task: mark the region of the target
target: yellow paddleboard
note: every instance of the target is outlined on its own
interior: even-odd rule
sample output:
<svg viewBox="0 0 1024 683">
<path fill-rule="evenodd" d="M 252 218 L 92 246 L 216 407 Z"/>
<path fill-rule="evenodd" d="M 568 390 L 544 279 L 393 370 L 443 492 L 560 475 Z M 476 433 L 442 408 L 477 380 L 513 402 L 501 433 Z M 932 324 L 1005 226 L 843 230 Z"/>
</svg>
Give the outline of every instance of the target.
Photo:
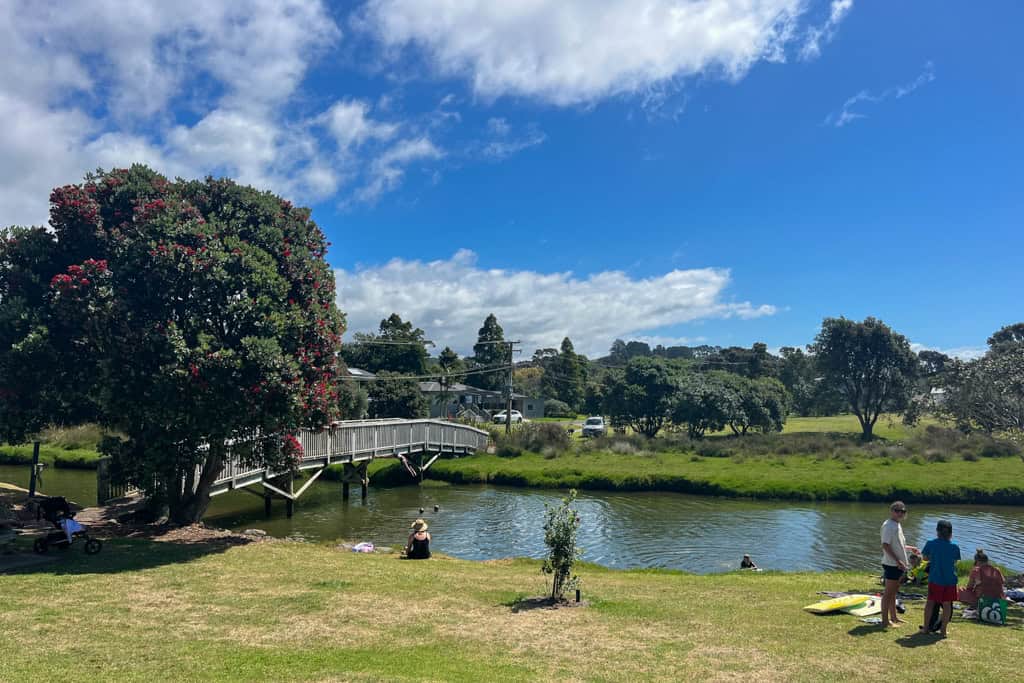
<svg viewBox="0 0 1024 683">
<path fill-rule="evenodd" d="M 873 596 L 863 605 L 844 608 L 840 611 L 859 617 L 869 616 L 881 613 L 881 596 Z"/>
<path fill-rule="evenodd" d="M 820 614 L 836 611 L 845 608 L 856 607 L 868 602 L 874 596 L 866 595 L 850 595 L 822 601 L 806 606 L 802 609 L 813 613 Z"/>
</svg>

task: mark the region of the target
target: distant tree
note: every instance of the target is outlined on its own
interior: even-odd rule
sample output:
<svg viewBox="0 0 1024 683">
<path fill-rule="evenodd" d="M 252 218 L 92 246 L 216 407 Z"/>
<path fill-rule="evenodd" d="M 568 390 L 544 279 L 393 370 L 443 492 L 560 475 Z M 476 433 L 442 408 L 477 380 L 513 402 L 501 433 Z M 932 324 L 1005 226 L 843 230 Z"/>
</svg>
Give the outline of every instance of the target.
<svg viewBox="0 0 1024 683">
<path fill-rule="evenodd" d="M 604 407 L 606 385 L 604 379 L 604 375 L 600 378 L 594 378 L 586 384 L 584 392 L 583 411 L 590 415 L 599 415 L 602 411 Z"/>
<path fill-rule="evenodd" d="M 954 361 L 947 370 L 944 385 L 945 391 L 944 400 L 938 407 L 939 411 L 953 418 L 963 430 L 979 429 L 990 434 L 1003 433 L 1019 438 L 1024 436 L 1024 337 L 1018 337 L 1017 324 L 1003 328 L 989 339 L 990 349 L 982 358 L 967 362 Z"/>
<path fill-rule="evenodd" d="M 461 367 L 461 361 L 457 353 L 447 345 L 439 355 L 438 362 L 440 369 L 445 373 L 450 373 L 458 371 Z"/>
<path fill-rule="evenodd" d="M 751 378 L 756 378 L 766 376 L 777 376 L 780 370 L 780 360 L 768 353 L 766 344 L 757 341 L 750 349 L 734 346 L 721 349 L 705 360 L 706 365 L 711 368 L 725 371 Z"/>
<path fill-rule="evenodd" d="M 440 390 L 437 399 L 443 417 L 448 418 L 451 388 L 455 381 L 453 374 L 461 369 L 463 365 L 457 353 L 447 345 L 439 355 L 437 364 L 439 372 L 438 379 Z"/>
<path fill-rule="evenodd" d="M 369 384 L 369 403 L 368 410 L 370 418 L 405 418 L 410 419 L 426 417 L 429 412 L 429 406 L 416 380 L 404 379 L 400 373 L 385 372 L 377 373 L 377 379 Z"/>
<path fill-rule="evenodd" d="M 514 390 L 518 393 L 533 397 L 546 396 L 541 387 L 544 374 L 544 370 L 540 367 L 533 366 L 517 368 L 514 374 Z"/>
<path fill-rule="evenodd" d="M 638 357 L 648 357 L 652 355 L 650 347 L 647 343 L 635 340 L 627 342 L 625 350 L 627 359 L 630 359 Z"/>
<path fill-rule="evenodd" d="M 486 368 L 491 370 L 473 375 L 470 384 L 483 389 L 494 391 L 502 391 L 507 383 L 508 372 L 507 368 L 512 362 L 507 345 L 499 342 L 504 342 L 504 332 L 493 313 L 488 315 L 478 333 L 478 339 L 473 348 L 474 352 L 473 362 L 475 368 Z"/>
<path fill-rule="evenodd" d="M 397 313 L 393 313 L 387 318 L 380 321 L 378 334 L 356 333 L 353 342 L 342 346 L 342 355 L 348 365 L 375 373 L 386 371 L 395 373 L 420 376 L 426 373 L 427 357 L 425 334 L 422 329 L 413 327 L 412 323 L 404 321 Z"/>
<path fill-rule="evenodd" d="M 343 359 L 339 353 L 336 362 L 336 385 L 338 418 L 343 420 L 362 419 L 366 417 L 368 408 L 368 395 L 365 384 L 357 381 L 351 377 Z"/>
<path fill-rule="evenodd" d="M 735 376 L 726 381 L 726 387 L 735 392 L 734 404 L 739 404 L 728 423 L 734 434 L 744 435 L 750 430 L 765 433 L 782 431 L 786 420 L 787 398 L 785 387 L 777 380 L 765 377 L 752 379 Z"/>
<path fill-rule="evenodd" d="M 791 397 L 793 410 L 800 416 L 809 416 L 814 414 L 814 397 L 817 372 L 813 358 L 803 352 L 800 348 L 792 347 L 783 347 L 779 350 L 782 357 L 779 370 L 779 378 Z"/>
<path fill-rule="evenodd" d="M 1024 322 L 1005 326 L 993 334 L 987 341 L 988 345 L 993 349 L 1024 344 Z"/>
<path fill-rule="evenodd" d="M 843 318 L 826 318 L 811 348 L 820 373 L 842 394 L 861 424 L 863 439 L 872 439 L 874 426 L 880 414 L 885 411 L 899 412 L 907 405 L 917 372 L 917 359 L 904 336 L 894 332 L 881 321 L 870 317 L 859 323 Z"/>
<path fill-rule="evenodd" d="M 649 437 L 655 436 L 668 420 L 679 385 L 662 359 L 638 357 L 630 360 L 624 372 L 619 375 L 610 375 L 606 385 L 603 407 L 613 424 L 630 426 L 633 430 Z"/>
<path fill-rule="evenodd" d="M 546 398 L 559 399 L 560 391 L 558 373 L 556 367 L 558 360 L 559 352 L 557 348 L 549 348 L 536 349 L 532 358 L 532 362 L 536 368 L 540 369 L 539 395 Z"/>
<path fill-rule="evenodd" d="M 549 417 L 572 418 L 576 416 L 576 411 L 567 404 L 557 399 L 546 399 L 544 406 L 545 417 Z"/>
<path fill-rule="evenodd" d="M 585 384 L 585 361 L 575 353 L 573 344 L 567 336 L 562 342 L 560 349 L 554 356 L 545 355 L 542 359 L 544 373 L 541 383 L 542 392 L 544 396 L 554 398 L 567 404 L 574 409 L 580 408 L 584 400 Z"/>
<path fill-rule="evenodd" d="M 742 410 L 740 392 L 733 388 L 733 383 L 743 379 L 722 371 L 714 371 L 703 373 L 690 373 L 681 378 L 678 390 L 673 397 L 673 403 L 671 407 L 671 418 L 673 423 L 679 426 L 685 426 L 689 437 L 694 439 L 702 437 L 707 433 L 721 430 L 731 423 L 745 422 L 745 418 L 740 415 Z"/>
<path fill-rule="evenodd" d="M 945 373 L 952 365 L 953 359 L 945 354 L 931 350 L 923 350 L 918 353 L 918 372 L 921 382 L 921 389 L 926 392 L 932 388 L 942 384 Z"/>
<path fill-rule="evenodd" d="M 628 357 L 626 347 L 626 343 L 620 339 L 616 339 L 612 344 L 609 351 L 608 360 L 611 365 L 623 365 L 628 361 Z"/>
<path fill-rule="evenodd" d="M 169 181 L 144 166 L 126 169 L 89 174 L 82 184 L 57 188 L 51 195 L 51 224 L 62 269 L 49 280 L 50 319 L 61 323 L 60 342 L 74 348 L 87 369 L 100 421 L 124 435 L 102 445 L 124 477 L 166 502 L 173 520 L 184 523 L 199 520 L 208 505 L 210 488 L 225 460 L 228 440 L 288 433 L 302 426 L 321 426 L 338 415 L 337 349 L 344 319 L 335 306 L 334 276 L 324 257 L 328 244 L 309 212 L 273 195 L 225 180 Z M 256 458 L 261 465 L 284 469 L 293 465 L 284 449 L 262 448 Z"/>
</svg>

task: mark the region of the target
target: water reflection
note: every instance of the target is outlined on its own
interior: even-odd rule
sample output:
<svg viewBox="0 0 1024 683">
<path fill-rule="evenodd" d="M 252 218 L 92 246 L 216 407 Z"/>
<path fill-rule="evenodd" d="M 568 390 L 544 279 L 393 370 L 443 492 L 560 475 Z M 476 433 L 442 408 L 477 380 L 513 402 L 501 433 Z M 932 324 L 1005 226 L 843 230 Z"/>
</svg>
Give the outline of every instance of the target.
<svg viewBox="0 0 1024 683">
<path fill-rule="evenodd" d="M 582 492 L 577 505 L 583 520 L 579 536 L 586 560 L 613 567 L 668 567 L 703 573 L 736 569 L 743 554 L 748 552 L 762 568 L 790 570 L 844 569 L 874 571 L 880 562 L 879 527 L 887 515 L 887 505 L 850 503 L 818 504 L 732 500 L 661 493 Z M 342 539 L 395 546 L 405 544 L 410 523 L 420 515 L 429 521 L 436 551 L 468 559 L 489 559 L 514 556 L 542 557 L 545 553 L 542 527 L 545 504 L 557 504 L 564 492 L 484 486 L 434 486 L 372 489 L 364 502 L 357 495 L 343 503 L 339 482 L 317 482 L 299 499 L 293 519 L 285 518 L 283 504 L 276 501 L 272 518 L 264 519 L 261 499 L 239 491 L 215 498 L 206 517 L 210 524 L 240 529 L 258 527 L 276 536 L 318 541 Z M 996 562 L 1024 570 L 1024 508 L 1005 506 L 919 506 L 908 500 L 910 512 L 904 525 L 907 542 L 921 546 L 934 535 L 935 524 L 941 517 L 950 520 L 965 558 L 977 547 L 984 547 Z M 95 473 L 87 471 L 49 470 L 44 473 L 44 491 L 90 504 L 95 493 Z M 0 466 L 0 480 L 27 485 L 27 467 Z"/>
<path fill-rule="evenodd" d="M 736 569 L 743 554 L 748 552 L 763 568 L 791 570 L 855 569 L 873 571 L 880 561 L 879 528 L 888 511 L 885 504 L 816 504 L 733 500 L 658 493 L 581 492 L 577 506 L 583 519 L 579 539 L 586 560 L 612 567 L 668 567 L 703 573 Z M 344 539 L 394 545 L 404 543 L 410 521 L 421 515 L 429 521 L 437 551 L 468 559 L 489 559 L 513 556 L 542 557 L 545 553 L 542 526 L 545 504 L 557 504 L 563 493 L 557 491 L 481 486 L 374 489 L 365 503 L 356 499 L 342 505 L 335 485 L 324 483 L 311 498 L 300 501 L 295 518 L 288 520 L 279 511 L 270 520 L 264 519 L 257 499 L 222 497 L 211 506 L 210 523 L 236 528 L 259 527 L 274 535 L 323 540 Z M 1024 568 L 1024 510 L 1018 507 L 955 506 L 912 506 L 906 527 L 907 542 L 920 545 L 933 536 L 937 519 L 950 519 L 965 556 L 981 545 L 1002 564 Z"/>
</svg>

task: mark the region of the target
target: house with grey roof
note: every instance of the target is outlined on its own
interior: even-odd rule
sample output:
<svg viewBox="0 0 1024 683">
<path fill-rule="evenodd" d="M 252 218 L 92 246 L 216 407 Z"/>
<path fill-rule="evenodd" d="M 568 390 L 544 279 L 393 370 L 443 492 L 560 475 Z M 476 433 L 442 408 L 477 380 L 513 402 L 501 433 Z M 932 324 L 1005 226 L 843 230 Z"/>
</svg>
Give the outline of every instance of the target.
<svg viewBox="0 0 1024 683">
<path fill-rule="evenodd" d="M 489 420 L 490 416 L 506 408 L 506 400 L 500 391 L 486 390 L 460 383 L 451 383 L 445 393 L 440 382 L 436 381 L 419 382 L 421 392 L 427 397 L 430 405 L 430 416 L 452 418 L 464 413 L 474 414 L 485 420 Z M 540 397 L 532 397 L 513 392 L 512 401 L 513 410 L 519 410 L 526 419 L 540 418 L 544 416 L 544 399 Z"/>
</svg>

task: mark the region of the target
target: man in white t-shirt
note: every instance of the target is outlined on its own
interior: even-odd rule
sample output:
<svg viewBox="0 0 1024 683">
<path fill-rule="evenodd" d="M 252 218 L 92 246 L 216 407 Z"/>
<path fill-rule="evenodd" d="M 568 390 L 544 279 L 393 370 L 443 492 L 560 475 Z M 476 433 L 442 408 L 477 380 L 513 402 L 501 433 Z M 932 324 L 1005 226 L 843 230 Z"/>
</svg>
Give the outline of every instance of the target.
<svg viewBox="0 0 1024 683">
<path fill-rule="evenodd" d="M 907 623 L 897 616 L 896 601 L 898 590 L 909 563 L 908 550 L 901 524 L 907 513 L 906 505 L 901 501 L 896 501 L 890 505 L 890 518 L 881 525 L 882 564 L 884 584 L 881 619 L 883 628 Z"/>
</svg>

